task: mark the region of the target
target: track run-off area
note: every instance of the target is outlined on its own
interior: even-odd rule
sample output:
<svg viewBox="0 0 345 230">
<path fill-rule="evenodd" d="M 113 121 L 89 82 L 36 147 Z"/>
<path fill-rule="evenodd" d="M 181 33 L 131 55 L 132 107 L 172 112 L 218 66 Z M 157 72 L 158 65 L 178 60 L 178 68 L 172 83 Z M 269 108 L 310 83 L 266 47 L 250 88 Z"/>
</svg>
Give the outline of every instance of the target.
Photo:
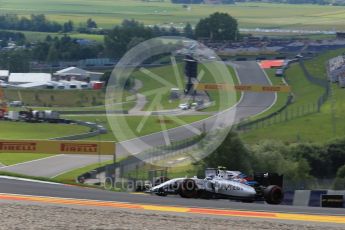
<svg viewBox="0 0 345 230">
<path fill-rule="evenodd" d="M 2 177 L 0 180 L 0 201 L 6 201 L 58 205 L 64 205 L 80 207 L 92 207 L 103 208 L 124 209 L 161 212 L 195 214 L 201 214 L 211 216 L 254 218 L 293 221 L 341 224 L 345 224 L 345 215 L 343 209 L 336 209 L 292 206 L 259 204 L 255 203 L 250 204 L 246 203 L 223 200 L 184 199 L 177 196 L 166 197 L 137 193 L 128 193 L 114 192 L 89 188 L 51 183 L 45 183 L 28 180 L 21 180 L 13 178 Z"/>
<path fill-rule="evenodd" d="M 175 213 L 179 214 L 231 217 L 274 220 L 334 224 L 345 224 L 345 214 L 343 209 L 336 209 L 313 207 L 278 205 L 270 205 L 258 203 L 252 203 L 232 202 L 224 200 L 183 199 L 177 196 L 165 197 L 161 197 L 153 195 L 124 193 L 45 182 L 40 182 L 7 177 L 0 177 L 0 204 L 3 202 L 19 202 L 24 204 L 31 203 L 57 205 L 65 205 L 73 207 L 90 207 L 120 209 Z M 267 93 L 243 92 L 240 100 L 234 108 L 229 109 L 236 109 L 234 121 L 238 122 L 242 119 L 262 113 L 271 107 L 276 101 L 277 96 L 276 93 Z M 66 162 L 59 160 L 58 165 L 56 164 L 56 158 L 50 158 L 52 165 L 46 162 L 49 158 L 21 164 L 14 166 L 19 170 L 21 174 L 32 174 L 34 169 L 35 176 L 50 177 L 75 168 L 70 158 L 65 158 Z M 241 84 L 250 84 L 271 85 L 270 81 L 264 72 L 255 61 L 250 62 L 236 62 L 232 64 L 236 71 Z M 140 142 L 148 143 L 152 146 L 158 146 L 165 142 L 160 132 L 124 142 L 118 143 L 117 154 L 120 156 L 125 154 L 125 150 L 122 145 L 134 146 L 141 149 Z M 176 140 L 182 140 L 194 135 L 184 127 L 179 127 L 169 130 L 169 136 L 171 136 Z M 199 128 L 206 124 L 206 128 L 214 122 L 211 117 L 201 122 L 191 123 L 195 128 Z M 96 161 L 99 159 L 95 158 L 90 161 Z M 75 163 L 81 164 L 81 162 L 75 161 Z M 40 161 L 45 162 L 40 165 Z M 31 167 L 33 163 L 35 166 Z M 64 165 L 64 167 L 57 166 Z"/>
</svg>

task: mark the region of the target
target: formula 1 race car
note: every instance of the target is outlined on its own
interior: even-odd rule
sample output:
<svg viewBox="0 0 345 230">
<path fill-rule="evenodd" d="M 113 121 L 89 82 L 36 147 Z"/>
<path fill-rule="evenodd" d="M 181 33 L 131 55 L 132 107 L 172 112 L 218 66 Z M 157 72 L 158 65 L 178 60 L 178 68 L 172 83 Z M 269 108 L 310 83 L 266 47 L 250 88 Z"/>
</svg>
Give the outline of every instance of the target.
<svg viewBox="0 0 345 230">
<path fill-rule="evenodd" d="M 275 173 L 254 173 L 253 179 L 238 171 L 228 171 L 224 169 L 205 169 L 205 179 L 200 179 L 196 177 L 190 178 L 178 178 L 170 180 L 153 187 L 147 191 L 149 193 L 164 196 L 171 194 L 179 195 L 184 198 L 194 198 L 217 199 L 224 199 L 239 200 L 244 202 L 265 201 L 269 204 L 280 204 L 284 198 L 284 194 L 282 189 L 283 181 L 283 176 Z"/>
</svg>

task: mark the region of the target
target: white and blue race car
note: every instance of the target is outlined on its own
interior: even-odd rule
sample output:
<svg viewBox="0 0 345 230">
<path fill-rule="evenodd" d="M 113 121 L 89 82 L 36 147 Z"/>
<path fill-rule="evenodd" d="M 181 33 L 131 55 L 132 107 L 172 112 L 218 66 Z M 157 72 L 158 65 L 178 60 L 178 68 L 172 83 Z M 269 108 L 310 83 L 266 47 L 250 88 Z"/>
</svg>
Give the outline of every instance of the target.
<svg viewBox="0 0 345 230">
<path fill-rule="evenodd" d="M 151 188 L 147 192 L 161 196 L 165 196 L 171 194 L 179 195 L 184 198 L 194 198 L 217 199 L 226 199 L 239 200 L 244 202 L 265 201 L 269 204 L 279 204 L 283 201 L 284 195 L 282 187 L 283 181 L 283 176 L 275 173 L 255 173 L 253 179 L 238 171 L 230 171 L 223 169 L 205 169 L 205 179 L 200 179 L 196 177 L 190 178 L 178 178 L 167 181 Z"/>
</svg>

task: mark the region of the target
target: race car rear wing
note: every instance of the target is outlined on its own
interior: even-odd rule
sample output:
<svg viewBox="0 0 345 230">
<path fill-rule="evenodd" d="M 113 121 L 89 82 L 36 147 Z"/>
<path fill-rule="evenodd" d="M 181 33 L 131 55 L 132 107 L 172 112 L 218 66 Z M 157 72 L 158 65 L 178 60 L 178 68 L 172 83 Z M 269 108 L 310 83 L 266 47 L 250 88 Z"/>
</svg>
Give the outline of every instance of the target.
<svg viewBox="0 0 345 230">
<path fill-rule="evenodd" d="M 254 174 L 254 181 L 258 182 L 259 184 L 268 187 L 266 186 L 272 185 L 276 185 L 282 188 L 283 186 L 283 175 L 280 175 L 276 173 L 263 173 L 257 172 L 255 173 Z"/>
</svg>

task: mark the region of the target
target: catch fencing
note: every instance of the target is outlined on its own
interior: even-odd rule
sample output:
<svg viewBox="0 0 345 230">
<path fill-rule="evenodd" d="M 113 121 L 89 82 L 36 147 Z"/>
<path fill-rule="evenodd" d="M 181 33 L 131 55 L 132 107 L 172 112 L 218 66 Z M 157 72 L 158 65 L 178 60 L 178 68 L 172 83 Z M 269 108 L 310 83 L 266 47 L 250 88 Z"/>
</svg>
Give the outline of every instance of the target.
<svg viewBox="0 0 345 230">
<path fill-rule="evenodd" d="M 309 103 L 298 105 L 293 105 L 294 99 L 294 95 L 291 93 L 288 97 L 286 103 L 280 108 L 276 111 L 269 114 L 261 118 L 254 120 L 244 120 L 239 123 L 235 128 L 239 131 L 249 131 L 255 129 L 267 127 L 275 124 L 280 123 L 286 122 L 297 118 L 315 113 L 319 113 L 321 111 L 321 107 L 327 100 L 330 94 L 330 84 L 328 80 L 319 78 L 312 76 L 305 66 L 304 61 L 299 59 L 299 64 L 304 74 L 309 82 L 316 85 L 320 86 L 324 89 L 324 93 L 320 97 Z"/>
</svg>

